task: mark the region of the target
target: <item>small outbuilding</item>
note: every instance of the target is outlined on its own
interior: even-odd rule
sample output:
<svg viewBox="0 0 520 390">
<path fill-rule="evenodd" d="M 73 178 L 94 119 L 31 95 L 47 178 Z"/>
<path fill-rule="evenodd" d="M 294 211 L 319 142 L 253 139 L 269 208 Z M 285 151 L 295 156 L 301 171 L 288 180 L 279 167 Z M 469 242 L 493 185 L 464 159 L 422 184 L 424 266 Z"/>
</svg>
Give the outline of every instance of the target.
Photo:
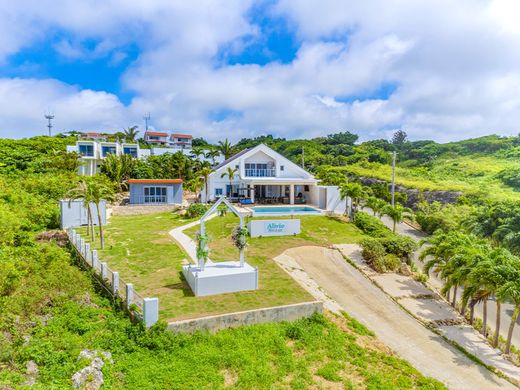
<svg viewBox="0 0 520 390">
<path fill-rule="evenodd" d="M 180 179 L 132 179 L 128 181 L 130 194 L 130 204 L 144 204 L 148 205 L 161 204 L 181 204 L 183 199 L 183 189 L 182 185 L 183 181 Z"/>
<path fill-rule="evenodd" d="M 67 229 L 73 227 L 78 227 L 88 225 L 88 213 L 87 209 L 84 205 L 82 200 L 66 200 L 60 200 L 60 224 L 62 229 Z M 106 201 L 102 199 L 99 205 L 99 209 L 101 216 L 101 224 L 106 225 L 107 216 L 106 215 Z M 93 220 L 92 221 L 96 227 L 99 223 L 96 204 L 92 202 L 90 205 L 91 212 Z"/>
</svg>

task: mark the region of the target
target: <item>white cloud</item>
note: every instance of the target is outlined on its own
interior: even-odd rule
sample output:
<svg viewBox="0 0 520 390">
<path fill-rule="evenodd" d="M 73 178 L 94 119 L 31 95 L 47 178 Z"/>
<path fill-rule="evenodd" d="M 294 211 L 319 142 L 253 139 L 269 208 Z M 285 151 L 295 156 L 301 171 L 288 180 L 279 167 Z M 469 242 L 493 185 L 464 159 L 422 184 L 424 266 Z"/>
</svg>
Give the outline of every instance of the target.
<svg viewBox="0 0 520 390">
<path fill-rule="evenodd" d="M 300 43 L 296 58 L 288 64 L 274 62 L 263 65 L 229 65 L 218 63 L 216 56 L 223 47 L 237 51 L 245 48 L 243 38 L 263 40 L 258 28 L 247 19 L 253 2 L 208 0 L 195 2 L 159 0 L 153 2 L 134 0 L 82 1 L 52 0 L 28 0 L 15 5 L 0 1 L 0 63 L 7 56 L 43 39 L 44 34 L 54 31 L 66 31 L 66 36 L 55 48 L 64 58 L 82 60 L 108 55 L 108 62 L 114 64 L 126 57 L 122 46 L 136 44 L 141 54 L 122 77 L 123 86 L 137 95 L 127 108 L 113 94 L 85 90 L 53 80 L 26 80 L 5 78 L 0 80 L 0 116 L 3 120 L 1 131 L 9 136 L 34 135 L 44 129 L 43 112 L 48 106 L 55 110 L 58 129 L 116 129 L 140 122 L 143 113 L 150 112 L 156 128 L 187 131 L 213 139 L 228 137 L 234 139 L 269 132 L 289 138 L 311 136 L 342 130 L 358 131 L 363 138 L 386 137 L 389 129 L 402 127 L 414 138 L 432 138 L 443 141 L 491 133 L 512 134 L 518 132 L 520 120 L 520 44 L 518 23 L 520 8 L 515 0 L 440 0 L 419 2 L 415 0 L 381 1 L 311 0 L 299 1 L 279 0 L 270 11 L 274 16 L 286 18 Z M 386 100 L 374 95 L 382 85 L 395 85 L 396 89 Z M 96 40 L 97 45 L 88 51 L 83 44 L 84 40 Z M 214 112 L 232 112 L 228 118 L 215 119 Z M 344 101 L 350 96 L 359 96 L 350 103 Z"/>
</svg>

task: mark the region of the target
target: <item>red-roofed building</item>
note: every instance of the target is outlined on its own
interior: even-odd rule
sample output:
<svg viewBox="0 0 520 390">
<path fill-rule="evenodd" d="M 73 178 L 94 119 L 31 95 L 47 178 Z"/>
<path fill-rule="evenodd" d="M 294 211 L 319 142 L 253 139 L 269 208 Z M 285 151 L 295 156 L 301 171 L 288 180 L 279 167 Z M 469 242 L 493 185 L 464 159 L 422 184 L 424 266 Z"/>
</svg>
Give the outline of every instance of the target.
<svg viewBox="0 0 520 390">
<path fill-rule="evenodd" d="M 190 135 L 184 134 L 171 134 L 170 139 L 170 146 L 171 146 L 183 149 L 191 149 L 192 147 L 192 138 L 194 138 Z"/>
<path fill-rule="evenodd" d="M 168 133 L 162 132 L 148 131 L 144 133 L 144 140 L 150 143 L 161 145 L 168 145 Z"/>
<path fill-rule="evenodd" d="M 84 132 L 80 134 L 80 138 L 83 138 L 97 140 L 106 140 L 107 136 L 104 134 L 96 132 Z"/>
</svg>

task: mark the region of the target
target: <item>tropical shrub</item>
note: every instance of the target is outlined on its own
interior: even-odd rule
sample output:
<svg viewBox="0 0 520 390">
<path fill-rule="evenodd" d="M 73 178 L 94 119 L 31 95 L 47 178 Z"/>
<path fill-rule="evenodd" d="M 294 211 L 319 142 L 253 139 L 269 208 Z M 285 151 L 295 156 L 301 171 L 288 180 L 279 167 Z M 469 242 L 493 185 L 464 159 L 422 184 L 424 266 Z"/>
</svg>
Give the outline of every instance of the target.
<svg viewBox="0 0 520 390">
<path fill-rule="evenodd" d="M 186 216 L 189 218 L 198 218 L 203 216 L 208 209 L 208 208 L 209 207 L 204 204 L 200 203 L 193 203 L 189 205 L 189 206 L 186 210 Z"/>
<path fill-rule="evenodd" d="M 385 237 L 392 233 L 379 219 L 365 212 L 359 211 L 354 215 L 353 223 L 366 234 L 372 237 Z"/>
<path fill-rule="evenodd" d="M 360 244 L 362 248 L 362 255 L 365 261 L 371 266 L 377 263 L 381 263 L 384 258 L 386 254 L 385 248 L 379 240 L 374 238 L 368 238 L 361 241 Z"/>
<path fill-rule="evenodd" d="M 388 254 L 391 254 L 396 256 L 400 259 L 408 260 L 413 252 L 418 249 L 418 244 L 414 240 L 409 237 L 397 235 L 390 235 L 383 238 L 378 239 Z"/>
</svg>

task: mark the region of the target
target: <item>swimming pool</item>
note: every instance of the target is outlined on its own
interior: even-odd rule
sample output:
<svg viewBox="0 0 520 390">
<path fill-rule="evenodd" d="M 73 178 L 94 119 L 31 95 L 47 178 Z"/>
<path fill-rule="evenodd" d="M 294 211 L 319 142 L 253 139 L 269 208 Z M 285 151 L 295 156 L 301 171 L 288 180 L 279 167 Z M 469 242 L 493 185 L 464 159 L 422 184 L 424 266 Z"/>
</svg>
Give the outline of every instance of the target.
<svg viewBox="0 0 520 390">
<path fill-rule="evenodd" d="M 265 216 L 288 215 L 322 215 L 321 211 L 315 208 L 307 206 L 282 206 L 278 207 L 260 206 L 252 207 L 253 216 Z"/>
</svg>

